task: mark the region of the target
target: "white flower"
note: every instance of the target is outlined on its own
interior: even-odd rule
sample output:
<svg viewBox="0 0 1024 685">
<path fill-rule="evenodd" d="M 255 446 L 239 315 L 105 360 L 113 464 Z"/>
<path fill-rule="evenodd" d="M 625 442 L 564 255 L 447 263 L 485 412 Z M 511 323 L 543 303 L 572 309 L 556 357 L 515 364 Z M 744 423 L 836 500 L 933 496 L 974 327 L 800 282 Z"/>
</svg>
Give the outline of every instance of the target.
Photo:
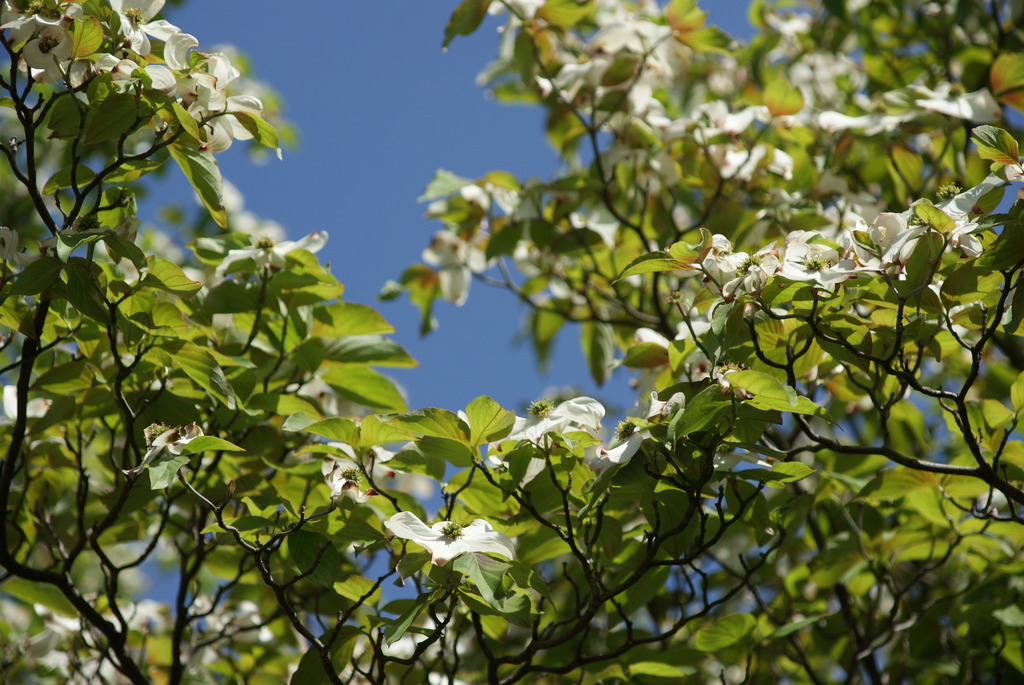
<svg viewBox="0 0 1024 685">
<path fill-rule="evenodd" d="M 625 464 L 638 452 L 643 440 L 651 435 L 647 429 L 637 430 L 635 425 L 627 421 L 623 421 L 617 431 L 617 441 L 612 447 L 606 448 L 602 445 L 587 448 L 586 452 L 585 461 L 594 471 L 600 472 L 614 465 Z"/>
<path fill-rule="evenodd" d="M 514 558 L 515 549 L 512 540 L 502 533 L 493 530 L 492 526 L 480 518 L 465 526 L 451 521 L 440 521 L 429 527 L 412 513 L 407 511 L 395 514 L 383 523 L 396 537 L 413 541 L 431 552 L 431 560 L 435 565 L 442 566 L 455 557 L 466 552 L 495 553 L 510 559 Z"/>
<path fill-rule="evenodd" d="M 834 285 L 855 275 L 856 264 L 853 260 L 842 258 L 837 248 L 827 243 L 815 242 L 803 242 L 804 232 L 800 231 L 798 235 L 790 234 L 787 239 L 792 241 L 787 247 L 780 275 L 791 280 L 814 281 L 820 285 L 830 289 Z"/>
<path fill-rule="evenodd" d="M 523 19 L 533 19 L 537 10 L 545 4 L 546 0 L 506 0 L 506 2 L 492 3 L 488 8 L 488 14 L 495 15 L 505 12 L 506 8 L 511 10 L 517 15 Z"/>
<path fill-rule="evenodd" d="M 377 494 L 375 490 L 370 488 L 360 493 L 359 481 L 363 474 L 360 468 L 355 462 L 348 459 L 327 458 L 322 462 L 322 473 L 325 477 L 325 481 L 332 491 L 331 498 L 336 499 L 342 496 L 346 496 L 358 503 L 365 503 L 373 496 Z"/>
<path fill-rule="evenodd" d="M 35 80 L 52 83 L 63 77 L 66 66 L 72 55 L 73 39 L 69 32 L 58 26 L 49 26 L 42 30 L 38 35 L 27 42 L 22 52 L 22 58 L 25 64 L 29 67 Z"/>
<path fill-rule="evenodd" d="M 486 268 L 486 255 L 478 246 L 467 241 L 449 230 L 442 230 L 435 234 L 429 246 L 422 253 L 423 261 L 437 269 L 442 295 L 445 300 L 458 306 L 464 304 L 468 296 L 472 273 L 479 273 Z M 479 186 L 466 186 L 474 188 Z"/>
<path fill-rule="evenodd" d="M 528 417 L 516 417 L 512 431 L 504 440 L 526 440 L 537 443 L 549 432 L 561 433 L 570 430 L 581 430 L 596 436 L 600 428 L 600 422 L 605 413 L 604 407 L 597 401 L 588 397 L 578 397 L 563 402 L 556 406 L 545 400 L 538 400 L 531 405 Z"/>
<path fill-rule="evenodd" d="M 252 247 L 230 250 L 226 255 L 223 261 L 217 268 L 219 278 L 230 271 L 233 263 L 251 259 L 258 269 L 280 269 L 285 265 L 287 254 L 298 249 L 303 249 L 313 253 L 317 252 L 327 243 L 328 235 L 326 231 L 314 231 L 305 237 L 297 241 L 277 242 L 270 238 L 266 237 L 257 238 Z"/>
<path fill-rule="evenodd" d="M 33 261 L 39 258 L 40 254 L 30 254 L 19 249 L 20 238 L 17 231 L 5 226 L 0 226 L 0 261 L 12 261 L 19 266 L 23 268 Z"/>
<path fill-rule="evenodd" d="M 121 26 L 120 31 L 125 38 L 124 46 L 143 56 L 149 55 L 151 51 L 151 45 L 147 34 L 151 32 L 144 27 L 163 7 L 165 0 L 110 0 L 111 8 L 119 15 Z"/>
<path fill-rule="evenodd" d="M 7 420 L 14 421 L 17 419 L 17 399 L 18 395 L 17 386 L 13 385 L 7 385 L 3 387 L 2 397 L 3 411 Z M 38 418 L 44 416 L 52 404 L 52 400 L 41 398 L 37 398 L 29 401 L 26 406 L 26 418 Z"/>
<path fill-rule="evenodd" d="M 124 470 L 125 475 L 136 476 L 148 465 L 161 455 L 164 450 L 175 456 L 180 455 L 186 445 L 196 438 L 204 435 L 203 430 L 195 422 L 186 426 L 180 426 L 163 431 L 149 443 L 149 447 L 141 463 L 136 468 Z M 154 429 L 159 429 L 158 423 L 147 428 L 147 433 Z"/>
<path fill-rule="evenodd" d="M 887 271 L 901 272 L 917 243 L 918 238 L 928 227 L 923 224 L 908 226 L 906 213 L 883 212 L 878 215 L 869 227 L 862 223 L 853 229 L 854 238 L 853 247 L 863 270 L 880 272 Z"/>
<path fill-rule="evenodd" d="M 919 86 L 910 86 L 911 90 L 920 96 L 914 102 L 917 106 L 927 110 L 970 121 L 976 124 L 990 123 L 999 120 L 1002 116 L 1001 108 L 992 96 L 991 92 L 984 88 L 970 93 L 957 92 L 951 83 L 943 83 L 935 90 Z"/>
<path fill-rule="evenodd" d="M 35 7 L 31 9 L 21 10 L 13 0 L 5 0 L 0 11 L 0 30 L 8 30 L 10 43 L 15 46 L 22 43 L 42 31 L 50 27 L 70 28 L 73 24 L 75 18 L 82 16 L 82 8 L 80 4 L 74 3 L 64 3 L 64 7 Z"/>
<path fill-rule="evenodd" d="M 732 302 L 741 292 L 757 293 L 763 288 L 769 278 L 778 271 L 780 265 L 774 242 L 751 255 L 745 252 L 716 255 L 713 250 L 704 261 L 704 270 L 710 281 L 709 285 L 718 292 L 726 302 Z"/>
</svg>

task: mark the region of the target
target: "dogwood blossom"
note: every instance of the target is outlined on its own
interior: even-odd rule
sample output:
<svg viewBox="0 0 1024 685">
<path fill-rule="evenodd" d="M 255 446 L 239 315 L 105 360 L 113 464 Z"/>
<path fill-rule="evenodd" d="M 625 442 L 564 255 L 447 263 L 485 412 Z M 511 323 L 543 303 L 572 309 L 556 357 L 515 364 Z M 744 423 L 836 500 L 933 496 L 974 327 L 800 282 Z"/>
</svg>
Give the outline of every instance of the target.
<svg viewBox="0 0 1024 685">
<path fill-rule="evenodd" d="M 124 38 L 124 46 L 143 56 L 150 54 L 151 46 L 146 25 L 164 6 L 166 0 L 110 0 L 111 8 L 118 13 L 120 20 L 120 30 Z"/>
<path fill-rule="evenodd" d="M 180 426 L 164 430 L 149 442 L 149 447 L 140 464 L 136 468 L 124 470 L 125 475 L 136 476 L 148 465 L 157 459 L 165 450 L 175 456 L 180 455 L 186 445 L 196 438 L 204 435 L 203 429 L 194 422 L 186 426 Z M 157 431 L 166 427 L 159 424 L 153 424 L 146 429 L 147 437 Z"/>
<path fill-rule="evenodd" d="M 830 289 L 838 283 L 855 275 L 856 263 L 852 260 L 841 255 L 839 247 L 833 244 L 815 241 L 816 234 L 797 230 L 787 237 L 787 247 L 779 275 L 792 280 L 812 281 L 823 287 Z"/>
<path fill-rule="evenodd" d="M 588 397 L 578 397 L 562 402 L 556 406 L 547 400 L 538 400 L 532 404 L 527 417 L 516 417 L 512 430 L 505 440 L 526 440 L 537 443 L 549 432 L 559 433 L 568 430 L 581 430 L 596 435 L 600 427 L 600 422 L 605 413 L 604 407 L 597 401 Z"/>
<path fill-rule="evenodd" d="M 423 260 L 437 270 L 442 295 L 445 300 L 458 306 L 464 304 L 468 296 L 472 273 L 483 271 L 486 267 L 486 258 L 483 251 L 477 246 L 463 239 L 451 231 L 443 230 L 436 233 L 429 246 L 422 253 Z"/>
<path fill-rule="evenodd" d="M 233 264 L 247 260 L 252 260 L 260 271 L 266 269 L 272 270 L 279 269 L 285 265 L 287 255 L 294 250 L 303 249 L 312 253 L 318 252 L 327 243 L 328 235 L 326 231 L 314 231 L 300 240 L 277 242 L 267 237 L 255 238 L 252 247 L 235 249 L 229 251 L 217 269 L 219 278 L 230 272 Z"/>
<path fill-rule="evenodd" d="M 467 552 L 482 553 L 495 553 L 510 559 L 514 558 L 515 550 L 512 540 L 505 534 L 495 531 L 491 525 L 480 518 L 465 526 L 452 521 L 439 521 L 428 527 L 413 513 L 405 511 L 394 515 L 384 522 L 385 527 L 396 537 L 413 541 L 431 552 L 431 563 L 441 567 L 455 557 Z"/>
<path fill-rule="evenodd" d="M 968 93 L 952 84 L 944 83 L 934 90 L 921 86 L 911 86 L 910 89 L 919 97 L 914 101 L 917 106 L 927 110 L 970 121 L 975 124 L 983 124 L 998 121 L 1002 116 L 1002 111 L 989 90 L 984 88 Z"/>
<path fill-rule="evenodd" d="M 59 26 L 48 26 L 41 31 L 26 43 L 21 56 L 25 65 L 30 68 L 33 78 L 37 81 L 52 83 L 63 77 L 68 63 L 72 56 L 73 39 L 71 33 Z"/>
<path fill-rule="evenodd" d="M 330 458 L 324 460 L 322 464 L 322 473 L 325 477 L 325 481 L 332 491 L 331 498 L 336 499 L 342 496 L 346 496 L 358 503 L 364 503 L 378 493 L 372 488 L 360 492 L 359 483 L 362 477 L 362 471 L 356 463 L 348 459 L 340 459 Z"/>
</svg>

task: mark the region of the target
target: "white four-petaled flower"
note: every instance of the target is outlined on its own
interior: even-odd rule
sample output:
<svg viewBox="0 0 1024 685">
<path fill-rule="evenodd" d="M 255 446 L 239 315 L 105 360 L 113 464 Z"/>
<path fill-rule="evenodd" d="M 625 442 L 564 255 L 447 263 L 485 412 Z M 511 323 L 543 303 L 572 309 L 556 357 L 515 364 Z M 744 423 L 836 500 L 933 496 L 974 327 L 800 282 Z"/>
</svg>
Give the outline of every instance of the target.
<svg viewBox="0 0 1024 685">
<path fill-rule="evenodd" d="M 514 557 L 515 549 L 512 540 L 504 534 L 494 530 L 491 525 L 480 518 L 465 526 L 451 521 L 440 521 L 428 526 L 412 513 L 405 510 L 394 515 L 384 522 L 385 527 L 396 537 L 413 541 L 428 550 L 433 564 L 443 566 L 455 557 L 468 552 L 495 553 L 510 559 Z"/>
<path fill-rule="evenodd" d="M 332 491 L 331 498 L 336 499 L 342 496 L 346 496 L 358 503 L 364 503 L 377 493 L 372 487 L 364 491 L 360 491 L 359 481 L 362 476 L 362 471 L 354 461 L 347 459 L 328 458 L 322 462 L 322 473 L 325 477 L 325 481 Z"/>
</svg>

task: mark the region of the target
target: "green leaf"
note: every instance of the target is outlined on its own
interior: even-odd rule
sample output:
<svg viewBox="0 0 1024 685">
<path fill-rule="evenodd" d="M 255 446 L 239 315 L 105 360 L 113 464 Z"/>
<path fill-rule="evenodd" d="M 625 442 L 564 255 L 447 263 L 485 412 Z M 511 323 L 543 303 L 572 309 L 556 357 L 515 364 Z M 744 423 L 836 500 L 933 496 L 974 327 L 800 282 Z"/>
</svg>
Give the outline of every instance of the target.
<svg viewBox="0 0 1024 685">
<path fill-rule="evenodd" d="M 393 382 L 369 368 L 358 364 L 339 364 L 322 375 L 322 379 L 337 392 L 348 399 L 375 410 L 388 411 L 405 411 L 407 407 L 404 399 L 398 391 Z"/>
<path fill-rule="evenodd" d="M 734 614 L 723 618 L 715 623 L 703 626 L 696 631 L 693 641 L 694 648 L 704 652 L 715 652 L 738 643 L 746 638 L 754 628 L 756 624 L 755 618 L 749 614 Z"/>
<path fill-rule="evenodd" d="M 698 52 L 709 51 L 728 54 L 733 42 L 732 38 L 717 26 L 707 26 L 677 34 L 677 40 Z"/>
<path fill-rule="evenodd" d="M 84 245 L 98 241 L 106 233 L 103 230 L 96 229 L 77 233 L 63 232 L 57 235 L 56 251 L 59 259 L 67 261 L 72 252 L 79 246 Z"/>
<path fill-rule="evenodd" d="M 230 409 L 235 407 L 234 394 L 222 370 L 208 351 L 190 343 L 183 343 L 177 351 L 171 352 L 170 346 L 164 346 L 164 350 L 171 353 L 174 365 L 179 368 L 193 381 Z"/>
<path fill-rule="evenodd" d="M 432 595 L 429 591 L 421 594 L 414 600 L 401 600 L 391 603 L 398 606 L 400 601 L 407 607 L 400 616 L 391 623 L 384 631 L 384 639 L 390 646 L 404 635 L 420 613 L 428 604 Z"/>
<path fill-rule="evenodd" d="M 669 364 L 669 353 L 667 349 L 658 343 L 647 342 L 645 343 L 638 343 L 629 347 L 621 363 L 630 368 L 657 368 Z"/>
<path fill-rule="evenodd" d="M 456 175 L 451 172 L 444 169 L 439 169 L 426 187 L 421 195 L 417 198 L 417 202 L 424 202 L 433 200 L 448 196 L 458 191 L 463 187 L 472 183 L 472 180 Z"/>
<path fill-rule="evenodd" d="M 422 452 L 432 458 L 440 458 L 445 460 L 457 467 L 464 468 L 470 466 L 475 458 L 479 458 L 479 453 L 472 447 L 465 442 L 455 439 L 426 436 L 419 439 L 418 445 Z"/>
<path fill-rule="evenodd" d="M 342 442 L 351 445 L 359 445 L 359 426 L 351 420 L 340 418 L 329 418 L 304 426 L 301 430 L 333 441 Z"/>
<path fill-rule="evenodd" d="M 242 111 L 237 111 L 232 114 L 246 130 L 252 135 L 256 142 L 276 152 L 278 159 L 282 159 L 282 154 L 279 144 L 278 134 L 272 125 L 261 117 Z"/>
<path fill-rule="evenodd" d="M 469 432 L 464 423 L 452 412 L 436 408 L 427 408 L 401 414 L 386 418 L 386 422 L 389 427 L 397 428 L 413 435 L 429 436 L 456 440 L 469 445 Z"/>
<path fill-rule="evenodd" d="M 163 166 L 166 160 L 144 159 L 131 160 L 119 165 L 115 171 L 104 178 L 104 181 L 108 183 L 116 183 L 136 180 L 142 176 Z M 82 181 L 77 181 L 81 185 Z"/>
<path fill-rule="evenodd" d="M 308 578 L 319 585 L 326 587 L 332 587 L 340 574 L 341 568 L 341 558 L 337 549 L 330 539 L 320 534 L 307 530 L 300 530 L 290 533 L 286 538 L 288 551 L 300 573 L 308 573 Z"/>
<path fill-rule="evenodd" d="M 188 442 L 183 448 L 181 452 L 184 455 L 190 455 L 205 451 L 224 451 L 243 452 L 246 450 L 226 440 L 212 436 L 200 436 Z"/>
<path fill-rule="evenodd" d="M 1024 628 L 1024 610 L 1019 606 L 1013 605 L 1009 605 L 993 612 L 993 616 L 1002 623 L 1007 626 L 1013 628 Z"/>
<path fill-rule="evenodd" d="M 377 366 L 387 366 L 408 368 L 417 366 L 417 362 L 396 342 L 378 335 L 367 335 L 363 336 L 350 336 L 342 339 L 329 341 L 325 345 L 324 356 L 328 359 L 341 362 L 356 363 Z"/>
<path fill-rule="evenodd" d="M 856 499 L 893 500 L 898 500 L 920 488 L 938 489 L 938 483 L 933 474 L 900 466 L 896 466 L 877 475 L 857 494 Z"/>
<path fill-rule="evenodd" d="M 790 386 L 783 383 L 774 377 L 764 372 L 753 370 L 742 370 L 730 374 L 726 377 L 730 385 L 745 390 L 753 396 L 745 402 L 757 408 L 821 416 L 826 416 L 825 410 L 805 397 L 797 395 L 796 391 Z"/>
<path fill-rule="evenodd" d="M 89 182 L 95 177 L 95 173 L 88 167 L 81 163 L 77 163 L 62 168 L 53 174 L 45 183 L 43 189 L 43 194 L 52 194 L 61 189 L 70 187 L 73 185 L 77 187 L 83 186 Z"/>
<path fill-rule="evenodd" d="M 926 200 L 919 200 L 912 205 L 913 213 L 924 223 L 933 227 L 944 234 L 949 232 L 956 228 L 956 223 L 945 212 Z"/>
<path fill-rule="evenodd" d="M 199 145 L 201 142 L 201 136 L 198 124 L 195 120 L 176 100 L 172 100 L 161 112 L 165 114 L 165 118 L 171 122 L 176 122 L 179 128 L 185 132 L 188 136 L 185 140 L 194 145 Z M 169 116 L 166 115 L 169 109 Z"/>
<path fill-rule="evenodd" d="M 673 31 L 686 31 L 695 29 L 705 25 L 707 13 L 697 7 L 697 0 L 670 0 L 665 9 L 666 20 Z"/>
<path fill-rule="evenodd" d="M 51 132 L 50 138 L 77 138 L 83 124 L 83 111 L 79 108 L 85 108 L 84 104 L 75 99 L 72 95 L 68 94 L 56 101 L 50 112 L 47 125 Z"/>
<path fill-rule="evenodd" d="M 123 238 L 110 230 L 101 238 L 107 247 L 108 251 L 116 261 L 119 258 L 126 258 L 134 264 L 137 268 L 142 269 L 146 262 L 146 257 L 142 250 L 132 242 Z"/>
<path fill-rule="evenodd" d="M 200 282 L 189 279 L 177 265 L 157 257 L 149 257 L 146 275 L 140 284 L 156 288 L 189 298 L 203 286 Z"/>
<path fill-rule="evenodd" d="M 176 479 L 177 474 L 181 467 L 188 462 L 188 458 L 184 456 L 169 456 L 159 458 L 147 466 L 146 470 L 149 474 L 151 486 L 152 490 L 161 490 L 170 486 Z"/>
<path fill-rule="evenodd" d="M 394 329 L 376 310 L 366 305 L 344 302 L 339 302 L 322 307 L 318 307 L 313 314 L 316 321 L 312 334 L 327 337 L 337 337 L 393 333 Z"/>
<path fill-rule="evenodd" d="M 340 595 L 355 602 L 361 600 L 371 606 L 375 605 L 381 594 L 381 590 L 379 586 L 375 586 L 374 582 L 362 576 L 356 575 L 348 575 L 344 580 L 334 583 L 334 590 Z"/>
<path fill-rule="evenodd" d="M 218 165 L 212 154 L 193 145 L 179 140 L 168 147 L 171 156 L 179 166 L 215 222 L 220 228 L 227 228 L 227 212 L 223 205 L 222 192 L 222 180 Z"/>
<path fill-rule="evenodd" d="M 44 256 L 32 262 L 18 274 L 7 292 L 12 295 L 36 295 L 47 289 L 57 278 L 64 266 L 63 262 L 56 257 Z"/>
<path fill-rule="evenodd" d="M 619 281 L 630 276 L 647 273 L 673 271 L 687 268 L 686 266 L 670 256 L 666 251 L 659 251 L 643 255 L 633 260 L 615 280 Z"/>
<path fill-rule="evenodd" d="M 451 41 L 458 35 L 469 35 L 476 30 L 486 15 L 491 0 L 463 0 L 453 12 L 445 28 L 442 50 L 446 50 Z"/>
<path fill-rule="evenodd" d="M 804 99 L 801 90 L 784 79 L 777 79 L 767 86 L 764 96 L 764 104 L 773 116 L 783 116 L 796 114 L 804 108 Z"/>
<path fill-rule="evenodd" d="M 150 113 L 149 108 L 143 105 L 134 96 L 127 93 L 114 93 L 105 99 L 95 108 L 90 108 L 87 116 L 84 140 L 87 144 L 92 145 L 119 139 L 135 128 L 137 124 L 137 119 L 147 119 Z"/>
<path fill-rule="evenodd" d="M 816 472 L 814 468 L 799 462 L 780 462 L 775 463 L 770 471 L 762 468 L 749 469 L 743 470 L 740 474 L 743 478 L 761 481 L 774 488 L 782 488 L 787 483 L 796 482 L 805 478 Z M 754 445 L 743 447 L 749 451 L 760 454 L 762 450 L 769 451 Z"/>
<path fill-rule="evenodd" d="M 477 446 L 487 442 L 494 442 L 506 436 L 510 432 L 516 417 L 514 412 L 504 409 L 495 401 L 489 397 L 482 396 L 475 399 L 467 406 L 466 413 L 471 431 L 469 441 L 471 445 Z"/>
<path fill-rule="evenodd" d="M 396 570 L 401 578 L 406 579 L 419 572 L 426 563 L 430 562 L 431 556 L 430 552 L 425 551 L 421 552 L 408 552 L 401 558 L 396 566 Z"/>
<path fill-rule="evenodd" d="M 548 0 L 537 11 L 536 16 L 561 29 L 570 29 L 593 11 L 593 1 L 579 2 L 575 0 Z"/>
<path fill-rule="evenodd" d="M 464 553 L 455 558 L 452 563 L 452 568 L 466 576 L 480 592 L 482 598 L 489 604 L 500 611 L 505 610 L 505 598 L 506 594 L 502 586 L 502 580 L 509 567 L 509 563 L 496 560 L 483 554 L 469 553 Z"/>
<path fill-rule="evenodd" d="M 319 649 L 315 645 L 308 648 L 301 658 L 295 671 L 289 681 L 290 685 L 330 685 L 332 680 L 325 670 Z"/>
<path fill-rule="evenodd" d="M 827 616 L 827 614 L 819 614 L 801 619 L 783 626 L 777 629 L 763 638 L 764 642 L 784 637 L 816 623 Z"/>
<path fill-rule="evenodd" d="M 697 674 L 697 669 L 689 666 L 678 666 L 658 661 L 639 661 L 641 662 L 628 663 L 627 668 L 631 678 L 642 676 L 658 678 L 680 679 Z"/>
<path fill-rule="evenodd" d="M 97 289 L 96 279 L 87 268 L 93 266 L 84 260 L 76 258 L 67 264 L 64 273 L 67 283 L 67 297 L 76 310 L 96 321 L 106 324 L 109 320 L 110 314 Z"/>
<path fill-rule="evenodd" d="M 104 36 L 104 29 L 98 18 L 94 16 L 89 16 L 83 19 L 75 19 L 73 27 L 73 45 L 71 53 L 73 57 L 85 57 L 97 51 L 102 44 Z"/>
<path fill-rule="evenodd" d="M 989 74 L 991 87 L 994 96 L 999 100 L 1013 107 L 1019 112 L 1024 112 L 1024 53 L 1010 53 L 1004 52 L 997 57 L 993 63 Z"/>
<path fill-rule="evenodd" d="M 602 322 L 586 322 L 581 327 L 581 343 L 584 355 L 592 378 L 599 387 L 610 378 L 614 356 L 614 340 L 611 326 Z"/>
<path fill-rule="evenodd" d="M 1010 394 L 1011 400 L 1015 413 L 1019 414 L 1024 407 L 1024 372 L 1021 372 L 1012 384 L 1010 390 Z"/>
<path fill-rule="evenodd" d="M 991 160 L 1000 164 L 1017 164 L 1020 156 L 1018 143 L 1007 131 L 990 125 L 982 125 L 973 129 L 972 136 L 972 141 L 976 144 L 979 156 L 983 159 Z"/>
<path fill-rule="evenodd" d="M 723 394 L 718 384 L 714 384 L 701 391 L 686 403 L 685 407 L 677 411 L 670 423 L 670 430 L 673 435 L 678 436 L 685 435 L 702 430 L 718 421 L 718 419 L 732 408 L 731 400 Z"/>
<path fill-rule="evenodd" d="M 29 605 L 39 604 L 62 616 L 69 617 L 79 617 L 78 611 L 57 587 L 44 583 L 12 576 L 8 576 L 4 581 L 3 586 L 4 594 L 11 596 Z"/>
</svg>

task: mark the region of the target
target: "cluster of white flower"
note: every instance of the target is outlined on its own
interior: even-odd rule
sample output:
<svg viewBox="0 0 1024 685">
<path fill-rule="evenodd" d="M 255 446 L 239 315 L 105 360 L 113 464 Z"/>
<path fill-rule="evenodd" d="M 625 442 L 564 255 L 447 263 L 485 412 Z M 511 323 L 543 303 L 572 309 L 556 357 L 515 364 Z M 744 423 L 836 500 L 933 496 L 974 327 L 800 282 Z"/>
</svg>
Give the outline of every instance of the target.
<svg viewBox="0 0 1024 685">
<path fill-rule="evenodd" d="M 992 174 L 977 186 L 933 206 L 933 210 L 953 227 L 943 231 L 918 218 L 913 208 L 901 213 L 882 212 L 869 223 L 859 216 L 846 215 L 847 225 L 836 227 L 830 236 L 818 231 L 792 231 L 786 237 L 784 245 L 770 244 L 753 253 L 734 252 L 730 241 L 722 235 L 714 235 L 710 244 L 704 247 L 697 262 L 678 273 L 683 276 L 702 275 L 707 286 L 727 303 L 744 293 L 758 294 L 772 277 L 779 276 L 790 280 L 809 282 L 826 291 L 833 291 L 839 283 L 866 273 L 878 273 L 897 278 L 903 277 L 907 262 L 923 236 L 932 230 L 943 238 L 948 249 L 957 250 L 966 257 L 977 257 L 983 246 L 974 232 L 979 230 L 977 200 L 1006 182 Z"/>
<path fill-rule="evenodd" d="M 157 89 L 174 98 L 194 120 L 201 131 L 203 149 L 216 153 L 228 148 L 234 140 L 252 139 L 253 133 L 237 119 L 240 113 L 263 118 L 263 103 L 252 95 L 227 95 L 228 88 L 240 75 L 224 53 L 188 53 L 199 45 L 198 40 L 167 21 L 153 19 L 165 5 L 165 0 L 109 0 L 111 12 L 103 25 L 96 16 L 85 17 L 82 3 L 51 0 L 32 0 L 24 10 L 12 0 L 4 0 L 0 14 L 0 29 L 9 31 L 11 44 L 20 48 L 19 67 L 39 82 L 54 83 L 62 80 L 71 88 L 78 89 L 93 75 L 107 73 L 122 87 L 139 84 Z M 75 54 L 74 26 L 87 23 L 106 36 L 106 41 L 95 40 L 95 51 L 91 52 L 80 43 Z M 109 52 L 98 52 L 102 44 L 108 45 Z M 88 96 L 81 92 L 76 95 L 84 100 Z"/>
</svg>

